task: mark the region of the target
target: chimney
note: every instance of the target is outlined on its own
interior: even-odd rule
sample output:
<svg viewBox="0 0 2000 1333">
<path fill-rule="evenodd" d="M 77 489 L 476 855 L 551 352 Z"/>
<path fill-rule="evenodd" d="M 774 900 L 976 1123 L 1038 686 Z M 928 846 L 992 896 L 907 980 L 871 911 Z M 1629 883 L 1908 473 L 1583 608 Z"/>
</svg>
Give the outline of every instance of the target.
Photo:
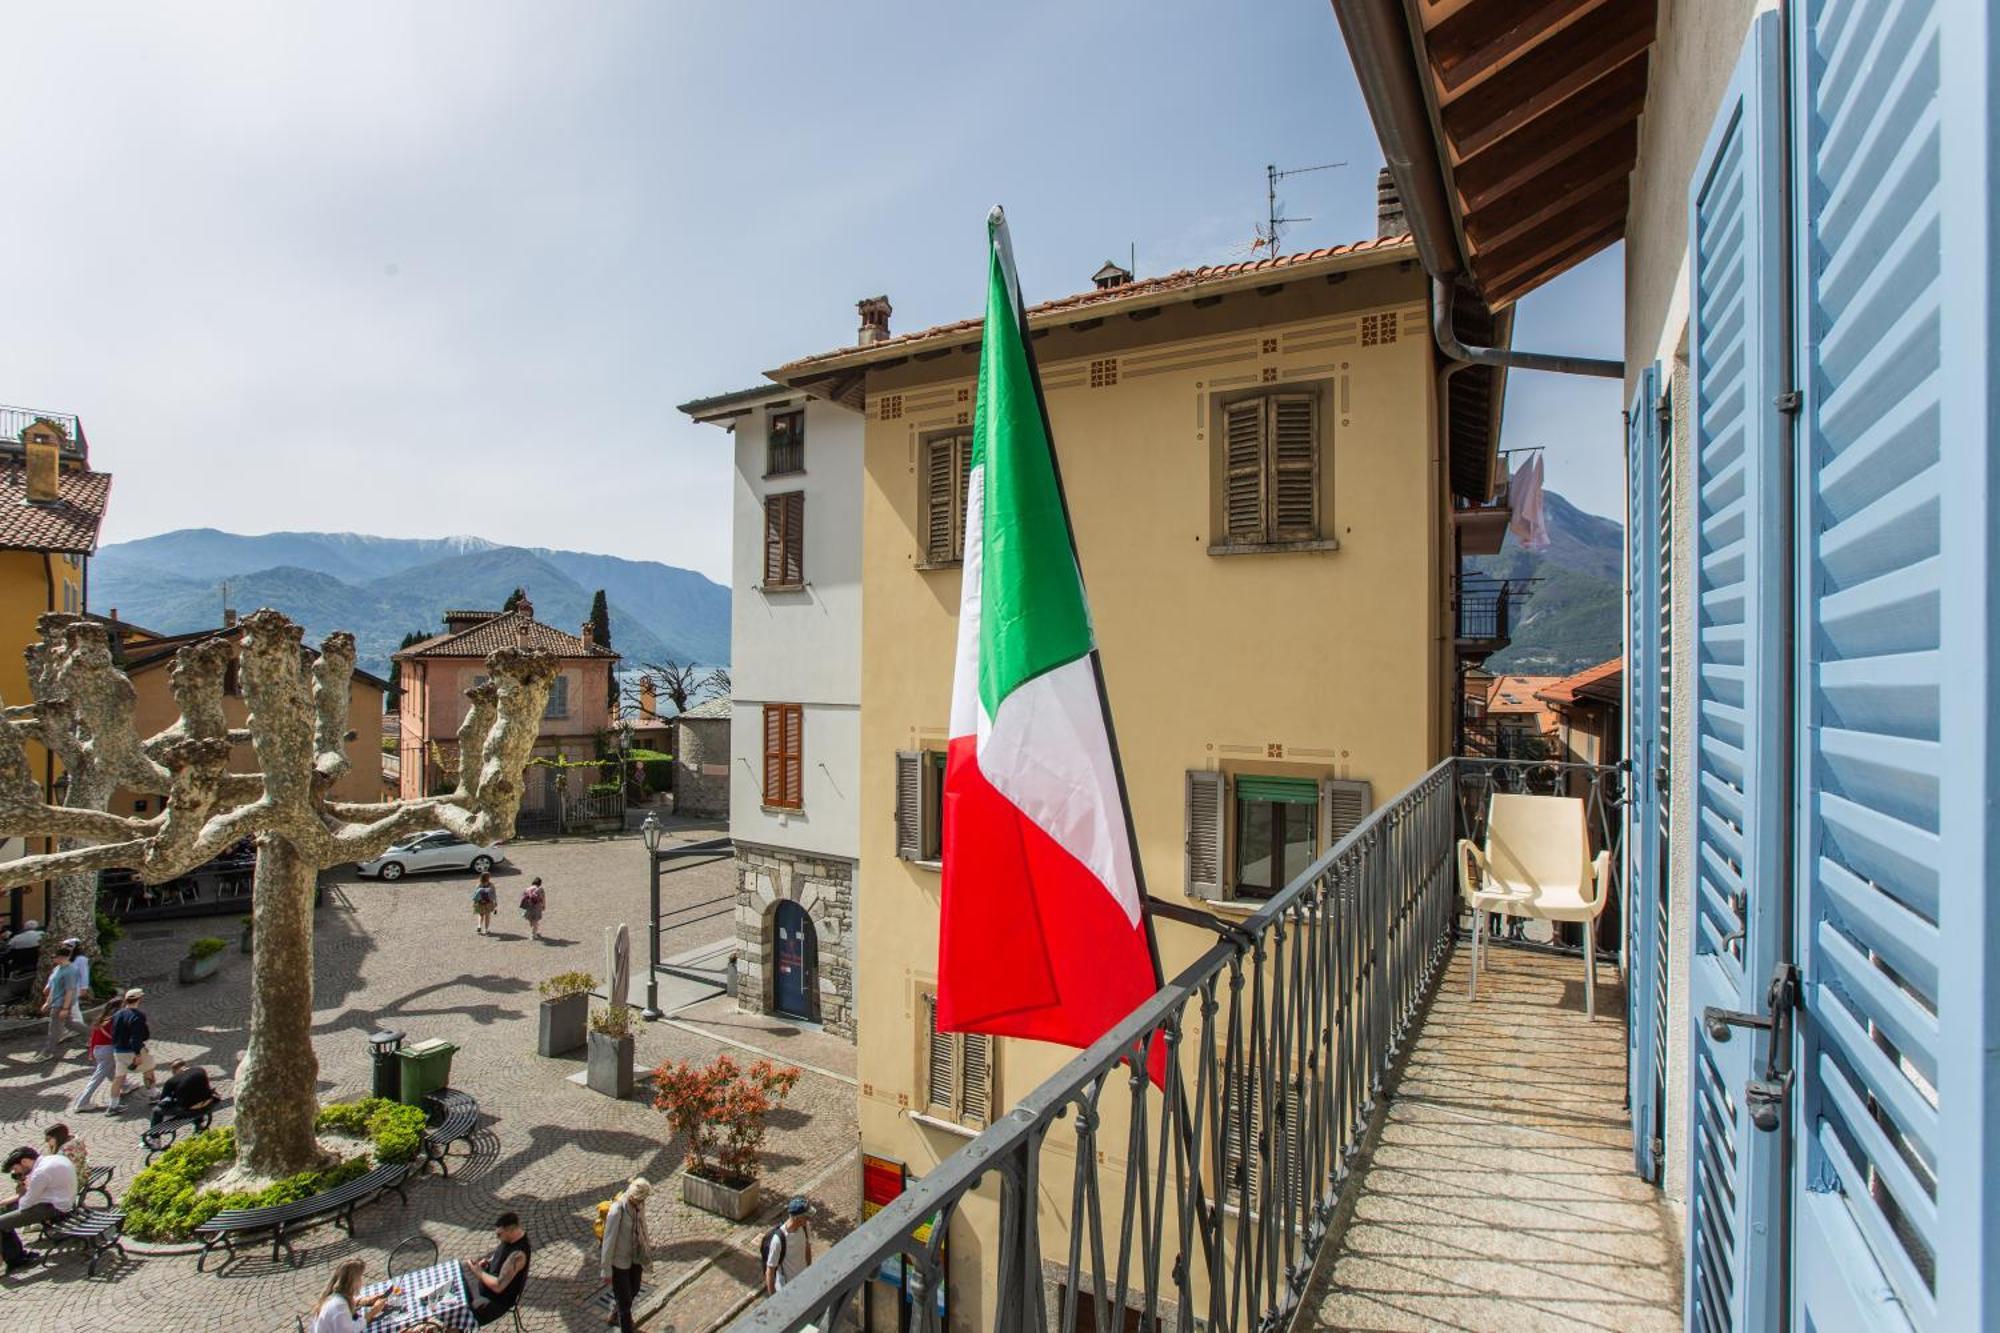
<svg viewBox="0 0 2000 1333">
<path fill-rule="evenodd" d="M 516 603 L 515 610 L 523 624 L 534 620 L 534 609 L 532 604 L 525 595 Z"/>
<path fill-rule="evenodd" d="M 657 716 L 657 699 L 655 683 L 650 675 L 641 675 L 638 682 L 640 705 L 640 712 L 642 719 Z"/>
<path fill-rule="evenodd" d="M 590 620 L 582 621 L 580 637 L 586 649 L 595 647 L 594 628 Z"/>
<path fill-rule="evenodd" d="M 1097 290 L 1106 290 L 1123 286 L 1132 282 L 1133 276 L 1131 271 L 1108 260 L 1091 278 Z"/>
<path fill-rule="evenodd" d="M 1410 229 L 1398 189 L 1388 168 L 1385 166 L 1378 171 L 1377 192 L 1378 239 L 1407 234 Z"/>
<path fill-rule="evenodd" d="M 39 418 L 21 434 L 26 459 L 24 500 L 27 504 L 52 505 L 60 500 L 60 485 L 61 455 L 65 434 L 60 426 L 44 418 Z"/>
<path fill-rule="evenodd" d="M 531 619 L 525 613 L 517 617 L 515 628 L 517 646 L 525 650 L 529 648 L 531 643 Z M 525 602 L 517 609 L 525 611 Z"/>
<path fill-rule="evenodd" d="M 232 607 L 225 607 L 223 611 L 223 620 L 224 628 L 234 628 L 239 620 L 236 610 Z"/>
<path fill-rule="evenodd" d="M 868 346 L 884 341 L 890 336 L 889 319 L 893 311 L 888 298 L 884 295 L 862 300 L 856 304 L 861 318 L 857 341 L 859 346 Z"/>
</svg>

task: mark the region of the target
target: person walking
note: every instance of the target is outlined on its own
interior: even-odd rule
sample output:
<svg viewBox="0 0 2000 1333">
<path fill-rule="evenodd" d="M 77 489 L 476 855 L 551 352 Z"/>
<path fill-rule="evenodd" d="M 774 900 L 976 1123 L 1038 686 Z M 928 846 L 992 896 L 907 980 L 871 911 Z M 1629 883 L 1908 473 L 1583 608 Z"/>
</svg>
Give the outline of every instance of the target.
<svg viewBox="0 0 2000 1333">
<path fill-rule="evenodd" d="M 610 1283 L 614 1308 L 606 1323 L 615 1325 L 623 1333 L 632 1333 L 636 1327 L 631 1311 L 643 1274 L 651 1259 L 645 1212 L 652 1186 L 644 1177 L 634 1177 L 614 1201 L 606 1216 L 600 1255 L 601 1276 Z"/>
<path fill-rule="evenodd" d="M 134 987 L 125 992 L 123 1008 L 113 1016 L 111 1033 L 115 1070 L 110 1091 L 109 1114 L 120 1114 L 127 1077 L 136 1070 L 143 1075 L 149 1088 L 152 1083 L 152 1059 L 146 1048 L 150 1038 L 149 1021 L 141 1006 L 144 996 L 143 989 Z"/>
<path fill-rule="evenodd" d="M 540 926 L 546 907 L 546 897 L 542 879 L 538 876 L 532 879 L 530 884 L 524 892 L 520 901 L 521 910 L 530 927 L 532 939 L 541 940 Z"/>
<path fill-rule="evenodd" d="M 71 937 L 62 943 L 71 950 L 71 963 L 76 982 L 76 1000 L 72 1008 L 72 1021 L 80 1029 L 87 1029 L 88 1025 L 83 1017 L 82 1006 L 93 999 L 91 961 L 84 951 L 80 938 Z"/>
<path fill-rule="evenodd" d="M 41 1055 L 45 1061 L 59 1058 L 62 1045 L 68 1040 L 77 1003 L 77 975 L 74 967 L 72 950 L 66 945 L 57 947 L 56 961 L 44 986 L 44 1001 L 41 1012 L 47 1016 L 47 1033 Z M 81 1027 L 80 1020 L 74 1025 Z"/>
<path fill-rule="evenodd" d="M 767 1236 L 764 1247 L 764 1288 L 766 1296 L 773 1295 L 798 1276 L 812 1262 L 811 1241 L 806 1231 L 809 1207 L 804 1197 L 794 1197 L 788 1202 L 786 1219 Z"/>
<path fill-rule="evenodd" d="M 482 873 L 472 896 L 473 909 L 478 919 L 477 934 L 491 935 L 491 918 L 497 906 L 497 892 L 492 882 L 490 873 Z"/>
<path fill-rule="evenodd" d="M 112 1018 L 123 1006 L 119 999 L 105 1004 L 91 1027 L 87 1041 L 87 1053 L 92 1065 L 91 1077 L 83 1089 L 72 1102 L 69 1109 L 74 1114 L 101 1109 L 92 1103 L 99 1089 L 112 1081 L 115 1071 L 115 1055 L 112 1045 Z"/>
</svg>

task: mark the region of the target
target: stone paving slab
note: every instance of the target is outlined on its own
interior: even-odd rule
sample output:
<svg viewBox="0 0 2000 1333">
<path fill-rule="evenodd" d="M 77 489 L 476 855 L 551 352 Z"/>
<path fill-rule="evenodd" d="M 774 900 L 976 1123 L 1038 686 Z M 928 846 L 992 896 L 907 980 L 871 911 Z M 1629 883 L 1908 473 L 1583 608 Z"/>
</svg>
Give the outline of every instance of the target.
<svg viewBox="0 0 2000 1333">
<path fill-rule="evenodd" d="M 1632 1330 L 1679 1330 L 1682 1268 L 1678 1230 L 1655 1189 L 1632 1174 L 1630 1128 L 1623 1109 L 1625 1043 L 1616 973 L 1600 966 L 1597 1020 L 1585 1019 L 1576 960 L 1504 948 L 1484 955 L 1478 1001 L 1467 999 L 1467 953 L 1456 952 L 1393 1094 L 1379 1138 L 1365 1157 L 1350 1222 L 1308 1296 L 1305 1318 L 1314 1328 L 1348 1330 Z"/>
<path fill-rule="evenodd" d="M 621 921 L 632 925 L 634 952 L 643 961 L 647 882 L 642 844 L 630 836 L 585 841 L 520 843 L 509 849 L 516 864 L 498 876 L 502 908 L 491 938 L 474 934 L 467 875 L 414 876 L 393 885 L 342 879 L 317 914 L 315 1041 L 324 1099 L 361 1097 L 370 1087 L 366 1035 L 380 1025 L 459 1043 L 451 1082 L 478 1098 L 486 1115 L 469 1161 L 409 1184 L 407 1208 L 392 1196 L 358 1215 L 354 1238 L 328 1226 L 304 1236 L 300 1269 L 272 1265 L 267 1248 L 197 1275 L 191 1256 L 160 1256 L 105 1263 L 91 1280 L 71 1257 L 0 1285 L 0 1327 L 120 1330 L 291 1330 L 338 1259 L 359 1256 L 377 1273 L 395 1241 L 419 1230 L 436 1238 L 446 1256 L 479 1256 L 491 1248 L 490 1220 L 502 1209 L 519 1210 L 538 1247 L 523 1318 L 530 1329 L 603 1328 L 591 1224 L 597 1204 L 637 1173 L 657 1183 L 649 1218 L 659 1257 L 647 1280 L 660 1292 L 737 1245 L 752 1246 L 766 1219 L 741 1227 L 682 1206 L 676 1174 L 683 1156 L 662 1115 L 640 1098 L 618 1103 L 568 1083 L 582 1057 L 547 1060 L 534 1056 L 539 980 L 569 969 L 603 972 L 603 927 Z M 121 980 L 146 987 L 160 1061 L 181 1054 L 219 1072 L 232 1071 L 243 1045 L 250 960 L 232 951 L 217 978 L 185 988 L 173 978 L 188 941 L 209 933 L 235 938 L 235 917 L 147 925 L 128 936 L 115 955 Z M 807 1072 L 788 1104 L 771 1118 L 765 1181 L 771 1215 L 795 1191 L 812 1197 L 823 1242 L 845 1233 L 859 1209 L 854 1090 L 840 1078 Z M 65 1108 L 85 1079 L 75 1053 L 53 1067 L 33 1061 L 36 1030 L 0 1036 L 0 1146 L 39 1141 L 42 1127 L 60 1117 L 88 1141 L 93 1164 L 115 1163 L 119 1195 L 139 1166 L 141 1116 L 70 1115 Z M 700 947 L 733 931 L 734 868 L 727 861 L 666 876 L 662 890 L 676 926 L 662 945 L 665 955 Z M 704 1059 L 734 1048 L 696 1024 L 640 1026 L 636 1062 L 642 1072 L 666 1057 Z M 823 1034 L 758 1024 L 757 1045 L 804 1067 L 827 1059 Z M 544 942 L 532 941 L 512 904 L 532 874 L 544 875 L 550 898 Z M 650 1327 L 687 1327 L 670 1297 Z M 726 1034 L 740 1017 L 732 1009 L 704 1019 Z M 713 836 L 698 826 L 670 836 Z"/>
</svg>

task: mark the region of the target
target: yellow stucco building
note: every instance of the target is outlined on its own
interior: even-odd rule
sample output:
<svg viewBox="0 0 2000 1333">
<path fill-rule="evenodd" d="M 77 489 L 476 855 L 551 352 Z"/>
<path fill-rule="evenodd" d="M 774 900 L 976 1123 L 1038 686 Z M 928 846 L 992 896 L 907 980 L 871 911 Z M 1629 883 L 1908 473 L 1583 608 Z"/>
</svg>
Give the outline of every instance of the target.
<svg viewBox="0 0 2000 1333">
<path fill-rule="evenodd" d="M 1488 497 L 1503 383 L 1496 372 L 1445 366 L 1430 333 L 1426 281 L 1407 236 L 1389 236 L 1275 260 L 1193 270 L 1138 282 L 1109 264 L 1090 290 L 1028 312 L 1099 647 L 1150 895 L 1241 918 L 1300 872 L 1346 830 L 1449 753 L 1454 732 L 1453 500 Z M 861 345 L 787 364 L 771 377 L 864 413 L 860 892 L 856 997 L 861 1148 L 920 1177 L 1074 1053 L 1034 1043 L 932 1033 L 939 889 L 938 809 L 960 591 L 963 497 L 980 327 L 976 320 L 897 337 L 864 325 Z M 980 1252 L 982 1197 L 971 1198 L 951 1231 L 950 1296 L 955 1324 L 990 1318 L 996 1255 Z M 1164 973 L 1170 977 L 1215 940 L 1200 928 L 1157 922 Z M 1044 1203 L 1043 1245 L 1067 1246 L 1067 1172 L 1061 1198 Z M 1467 340 L 1498 341 L 1506 330 L 1466 323 Z"/>
<path fill-rule="evenodd" d="M 89 470 L 86 437 L 74 416 L 0 407 L 0 700 L 11 706 L 32 701 L 23 652 L 39 639 L 38 618 L 48 612 L 83 614 L 87 601 L 87 561 L 94 552 L 110 489 L 111 476 Z M 43 885 L 9 891 L 6 914 L 13 925 L 47 915 Z M 30 761 L 50 786 L 59 774 L 53 758 L 36 742 L 27 744 Z M 53 849 L 45 839 L 0 841 L 0 858 Z"/>
</svg>

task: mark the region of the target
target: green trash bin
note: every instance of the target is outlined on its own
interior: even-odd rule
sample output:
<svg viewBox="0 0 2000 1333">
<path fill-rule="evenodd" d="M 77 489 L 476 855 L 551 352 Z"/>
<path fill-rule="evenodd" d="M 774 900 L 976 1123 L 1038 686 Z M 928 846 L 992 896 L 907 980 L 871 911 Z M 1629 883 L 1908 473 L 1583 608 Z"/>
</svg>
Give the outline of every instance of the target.
<svg viewBox="0 0 2000 1333">
<path fill-rule="evenodd" d="M 424 1041 L 403 1046 L 396 1052 L 401 1064 L 400 1101 L 406 1105 L 422 1107 L 424 1096 L 449 1086 L 452 1057 L 458 1046 L 439 1037 Z"/>
</svg>

